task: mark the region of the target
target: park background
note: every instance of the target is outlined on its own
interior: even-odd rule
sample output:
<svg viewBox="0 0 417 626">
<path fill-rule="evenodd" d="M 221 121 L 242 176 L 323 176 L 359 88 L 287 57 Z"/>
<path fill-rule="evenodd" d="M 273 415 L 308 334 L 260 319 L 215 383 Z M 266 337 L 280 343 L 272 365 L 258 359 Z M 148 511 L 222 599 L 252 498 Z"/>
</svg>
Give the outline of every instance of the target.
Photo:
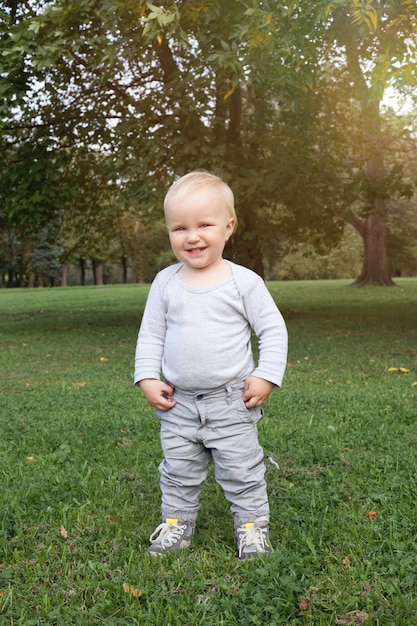
<svg viewBox="0 0 417 626">
<path fill-rule="evenodd" d="M 0 2 L 1 115 L 0 198 L 0 284 L 7 287 L 151 281 L 158 269 L 172 261 L 162 217 L 162 200 L 172 180 L 192 169 L 204 168 L 223 176 L 235 193 L 239 227 L 226 253 L 231 259 L 248 266 L 267 279 L 354 278 L 358 285 L 391 285 L 393 276 L 415 276 L 417 269 L 416 152 L 416 6 L 414 0 L 344 0 L 308 2 L 298 0 L 207 1 L 77 0 L 9 2 Z"/>
<path fill-rule="evenodd" d="M 416 462 L 417 318 L 416 246 L 416 5 L 414 0 L 163 1 L 119 0 L 0 1 L 1 40 L 0 267 L 1 287 L 0 304 L 0 622 L 12 626 L 169 625 L 176 626 L 329 625 L 406 626 L 417 623 Z M 279 466 L 267 465 L 274 553 L 268 561 L 238 562 L 228 507 L 211 474 L 205 490 L 193 548 L 177 557 L 155 562 L 147 557 L 149 535 L 159 521 L 158 465 L 161 458 L 157 420 L 132 381 L 134 347 L 149 284 L 158 269 L 172 261 L 162 217 L 162 199 L 171 181 L 194 168 L 206 168 L 222 175 L 235 192 L 240 227 L 226 255 L 261 273 L 286 320 L 290 336 L 288 366 L 282 390 L 271 395 L 259 428 L 262 445 Z"/>
</svg>

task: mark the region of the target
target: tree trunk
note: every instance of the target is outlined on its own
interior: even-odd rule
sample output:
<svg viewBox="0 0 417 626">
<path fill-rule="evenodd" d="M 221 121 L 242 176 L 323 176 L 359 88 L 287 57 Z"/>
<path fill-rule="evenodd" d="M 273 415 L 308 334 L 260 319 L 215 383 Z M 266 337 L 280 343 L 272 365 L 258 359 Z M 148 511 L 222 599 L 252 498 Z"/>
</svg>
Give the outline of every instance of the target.
<svg viewBox="0 0 417 626">
<path fill-rule="evenodd" d="M 264 267 L 260 233 L 256 212 L 257 200 L 251 197 L 240 198 L 239 209 L 239 220 L 240 228 L 234 237 L 233 259 L 251 269 L 264 279 Z M 242 172 L 250 170 L 251 164 L 251 155 L 243 144 L 241 134 L 242 110 L 242 90 L 238 85 L 228 99 L 229 107 L 229 121 L 226 133 L 227 150 L 225 159 L 234 166 L 236 182 Z"/>
<path fill-rule="evenodd" d="M 358 278 L 354 281 L 353 286 L 392 286 L 395 284 L 390 277 L 386 252 L 386 227 L 384 215 L 384 211 L 382 210 L 369 213 L 361 229 L 357 229 L 360 233 L 362 237 L 364 246 L 362 270 Z M 386 203 L 380 199 L 375 203 L 378 205 Z"/>
<path fill-rule="evenodd" d="M 68 266 L 67 264 L 63 264 L 61 270 L 61 286 L 63 287 L 67 287 L 68 283 Z"/>
<path fill-rule="evenodd" d="M 232 258 L 235 262 L 243 264 L 254 271 L 263 278 L 265 277 L 263 258 L 256 223 L 256 216 L 254 215 L 252 206 L 245 211 L 245 207 L 241 206 L 239 215 L 240 223 L 242 223 L 242 228 L 233 236 L 232 249 Z"/>
<path fill-rule="evenodd" d="M 80 258 L 79 262 L 80 266 L 80 278 L 81 286 L 85 286 L 86 282 L 86 265 L 85 260 L 84 258 Z"/>
<path fill-rule="evenodd" d="M 102 286 L 103 284 L 103 273 L 104 265 L 103 261 L 98 261 L 94 259 L 93 260 L 93 261 L 94 284 L 97 285 Z"/>
<path fill-rule="evenodd" d="M 127 284 L 128 274 L 128 269 L 127 258 L 126 256 L 122 256 L 121 258 L 122 270 L 122 280 L 123 284 Z"/>
<path fill-rule="evenodd" d="M 352 40 L 348 39 L 345 44 L 349 70 L 354 82 L 358 99 L 360 103 L 363 120 L 363 130 L 364 142 L 367 151 L 366 160 L 366 176 L 367 194 L 365 220 L 358 230 L 362 236 L 364 244 L 363 266 L 360 276 L 354 281 L 353 286 L 391 286 L 395 284 L 390 277 L 386 245 L 386 232 L 387 206 L 384 198 L 386 179 L 384 159 L 385 151 L 381 128 L 380 104 L 382 95 L 367 84 L 361 68 L 359 52 Z"/>
</svg>

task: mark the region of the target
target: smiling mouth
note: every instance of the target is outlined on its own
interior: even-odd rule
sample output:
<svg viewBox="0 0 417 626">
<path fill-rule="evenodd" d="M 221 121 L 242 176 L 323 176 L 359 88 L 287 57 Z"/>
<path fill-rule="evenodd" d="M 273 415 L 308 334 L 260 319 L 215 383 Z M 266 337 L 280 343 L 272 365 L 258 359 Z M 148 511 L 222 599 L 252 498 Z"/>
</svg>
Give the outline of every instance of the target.
<svg viewBox="0 0 417 626">
<path fill-rule="evenodd" d="M 196 248 L 192 248 L 187 250 L 187 252 L 192 253 L 197 252 L 201 252 L 205 250 L 207 248 L 205 247 L 200 247 Z"/>
</svg>

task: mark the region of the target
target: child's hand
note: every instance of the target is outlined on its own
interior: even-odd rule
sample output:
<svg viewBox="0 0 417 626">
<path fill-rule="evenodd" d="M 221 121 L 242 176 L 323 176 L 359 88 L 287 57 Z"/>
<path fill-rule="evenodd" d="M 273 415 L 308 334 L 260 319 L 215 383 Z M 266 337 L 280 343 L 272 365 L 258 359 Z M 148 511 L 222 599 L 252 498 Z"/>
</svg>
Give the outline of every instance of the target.
<svg viewBox="0 0 417 626">
<path fill-rule="evenodd" d="M 245 382 L 243 400 L 247 408 L 254 408 L 262 405 L 271 392 L 273 387 L 273 383 L 261 378 L 254 376 L 249 376 Z"/>
<path fill-rule="evenodd" d="M 157 379 L 143 379 L 138 383 L 143 392 L 146 399 L 150 405 L 159 410 L 165 411 L 173 407 L 177 402 L 172 398 L 173 388 L 169 385 Z"/>
</svg>

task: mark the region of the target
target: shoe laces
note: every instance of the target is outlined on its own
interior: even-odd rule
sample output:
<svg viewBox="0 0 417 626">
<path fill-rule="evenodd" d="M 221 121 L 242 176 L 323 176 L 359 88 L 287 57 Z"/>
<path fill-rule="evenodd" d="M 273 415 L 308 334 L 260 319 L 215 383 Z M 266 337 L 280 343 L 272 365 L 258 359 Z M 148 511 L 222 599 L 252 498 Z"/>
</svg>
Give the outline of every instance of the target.
<svg viewBox="0 0 417 626">
<path fill-rule="evenodd" d="M 254 545 L 257 551 L 260 550 L 260 551 L 264 550 L 266 545 L 267 541 L 268 528 L 259 526 L 252 524 L 247 524 L 239 528 L 239 537 L 240 549 L 241 551 L 246 547 Z"/>
<path fill-rule="evenodd" d="M 184 533 L 186 529 L 186 525 L 184 524 L 182 525 L 177 523 L 169 522 L 164 522 L 157 527 L 150 537 L 150 541 L 152 544 L 157 542 L 167 547 L 171 547 L 172 545 L 177 543 Z"/>
</svg>

